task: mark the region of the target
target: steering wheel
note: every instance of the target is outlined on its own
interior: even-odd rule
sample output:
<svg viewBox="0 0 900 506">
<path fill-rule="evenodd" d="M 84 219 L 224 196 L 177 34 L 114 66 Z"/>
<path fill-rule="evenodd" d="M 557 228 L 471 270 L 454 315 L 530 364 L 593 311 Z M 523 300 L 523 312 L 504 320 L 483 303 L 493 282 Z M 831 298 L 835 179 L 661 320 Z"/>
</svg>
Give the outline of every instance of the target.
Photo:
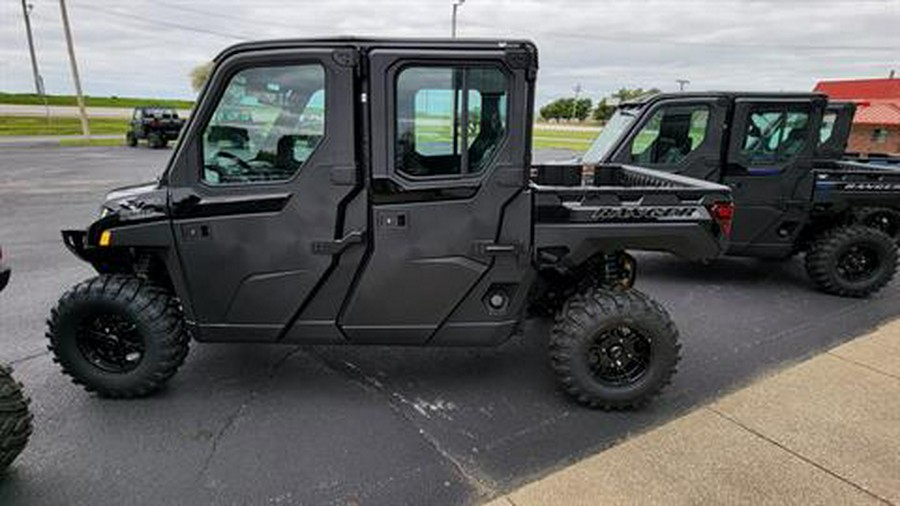
<svg viewBox="0 0 900 506">
<path fill-rule="evenodd" d="M 214 154 L 214 158 L 225 158 L 234 161 L 242 170 L 243 168 L 242 172 L 252 170 L 251 165 L 236 155 L 227 151 L 221 150 Z"/>
</svg>

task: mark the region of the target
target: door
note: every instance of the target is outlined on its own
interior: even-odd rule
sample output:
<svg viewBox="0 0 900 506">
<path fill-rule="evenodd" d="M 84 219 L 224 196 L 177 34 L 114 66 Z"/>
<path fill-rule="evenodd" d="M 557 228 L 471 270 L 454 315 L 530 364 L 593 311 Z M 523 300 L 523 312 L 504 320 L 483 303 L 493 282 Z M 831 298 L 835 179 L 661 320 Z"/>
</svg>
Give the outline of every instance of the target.
<svg viewBox="0 0 900 506">
<path fill-rule="evenodd" d="M 170 178 L 173 230 L 191 298 L 192 312 L 202 340 L 275 340 L 284 334 L 315 290 L 329 275 L 333 266 L 346 253 L 362 246 L 365 228 L 345 230 L 343 219 L 345 207 L 361 187 L 356 167 L 354 92 L 355 50 L 319 48 L 237 53 L 218 65 L 185 138 L 190 140 L 179 152 Z"/>
<path fill-rule="evenodd" d="M 798 98 L 794 99 L 737 99 L 735 103 L 724 178 L 724 183 L 731 187 L 735 206 L 735 214 L 730 252 L 766 256 L 781 256 L 790 252 L 808 214 L 813 183 L 812 174 L 812 157 L 818 142 L 824 100 L 817 98 Z"/>
<path fill-rule="evenodd" d="M 688 98 L 667 99 L 650 104 L 628 136 L 618 147 L 612 159 L 616 163 L 642 166 L 711 181 L 718 182 L 720 177 L 721 157 L 721 144 L 728 101 L 720 97 L 692 97 Z"/>
<path fill-rule="evenodd" d="M 372 168 L 371 209 L 372 242 L 367 259 L 340 320 L 341 327 L 352 342 L 369 343 L 422 344 L 431 340 L 445 344 L 485 344 L 511 331 L 525 295 L 519 284 L 528 266 L 527 245 L 529 240 L 530 202 L 526 187 L 534 60 L 522 48 L 466 50 L 417 50 L 413 53 L 383 48 L 370 52 Z"/>
</svg>

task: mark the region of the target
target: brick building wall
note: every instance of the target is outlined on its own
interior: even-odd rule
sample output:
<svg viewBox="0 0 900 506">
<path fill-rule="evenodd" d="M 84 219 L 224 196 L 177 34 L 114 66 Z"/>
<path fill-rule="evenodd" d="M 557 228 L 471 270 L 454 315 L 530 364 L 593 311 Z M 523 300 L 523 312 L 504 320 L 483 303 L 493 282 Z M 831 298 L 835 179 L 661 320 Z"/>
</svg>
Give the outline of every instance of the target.
<svg viewBox="0 0 900 506">
<path fill-rule="evenodd" d="M 852 128 L 847 148 L 847 151 L 854 153 L 867 154 L 886 154 L 894 156 L 900 156 L 900 126 L 896 125 L 882 125 L 854 124 Z M 875 139 L 875 129 L 887 130 L 887 135 L 879 137 L 884 141 L 882 143 Z"/>
</svg>

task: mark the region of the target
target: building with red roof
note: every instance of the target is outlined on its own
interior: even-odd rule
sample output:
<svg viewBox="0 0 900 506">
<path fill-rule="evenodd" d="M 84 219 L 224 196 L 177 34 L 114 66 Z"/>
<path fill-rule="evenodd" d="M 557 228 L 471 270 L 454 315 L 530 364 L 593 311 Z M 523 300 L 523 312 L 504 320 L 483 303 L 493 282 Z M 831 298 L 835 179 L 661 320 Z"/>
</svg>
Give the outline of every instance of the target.
<svg viewBox="0 0 900 506">
<path fill-rule="evenodd" d="M 847 150 L 865 155 L 884 154 L 900 156 L 900 79 L 894 77 L 892 72 L 892 77 L 885 79 L 872 79 L 823 81 L 816 84 L 815 91 L 827 94 L 831 100 L 855 101 L 857 108 Z"/>
</svg>

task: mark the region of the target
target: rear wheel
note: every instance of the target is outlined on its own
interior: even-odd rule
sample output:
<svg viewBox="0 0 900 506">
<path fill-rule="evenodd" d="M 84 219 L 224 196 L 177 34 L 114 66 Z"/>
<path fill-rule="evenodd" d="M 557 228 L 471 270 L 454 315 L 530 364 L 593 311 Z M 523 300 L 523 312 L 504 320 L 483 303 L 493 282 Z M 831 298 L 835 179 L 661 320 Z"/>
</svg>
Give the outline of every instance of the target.
<svg viewBox="0 0 900 506">
<path fill-rule="evenodd" d="M 147 137 L 148 141 L 148 147 L 155 149 L 163 147 L 164 141 L 162 137 L 159 133 L 155 132 L 150 132 Z"/>
<path fill-rule="evenodd" d="M 676 370 L 680 349 L 677 329 L 666 311 L 644 294 L 635 290 L 613 291 L 597 288 L 591 288 L 567 300 L 557 317 L 550 341 L 551 364 L 564 390 L 578 402 L 589 407 L 610 410 L 633 408 L 646 404 L 668 384 Z"/>
<path fill-rule="evenodd" d="M 12 378 L 10 368 L 0 365 L 0 471 L 8 467 L 25 447 L 32 431 L 32 416 L 28 409 L 29 399 L 24 395 L 21 384 Z"/>
<path fill-rule="evenodd" d="M 897 245 L 893 238 L 881 230 L 857 224 L 837 228 L 827 231 L 814 241 L 806 255 L 806 268 L 809 276 L 819 289 L 830 294 L 852 297 L 865 297 L 883 288 L 893 277 L 897 268 Z"/>
<path fill-rule="evenodd" d="M 106 397 L 125 398 L 145 396 L 161 388 L 183 363 L 188 351 L 189 335 L 185 327 L 178 302 L 168 291 L 140 278 L 122 275 L 102 275 L 79 284 L 64 294 L 51 314 L 47 336 L 50 341 L 49 349 L 53 352 L 64 373 L 72 377 L 75 383 Z"/>
</svg>

